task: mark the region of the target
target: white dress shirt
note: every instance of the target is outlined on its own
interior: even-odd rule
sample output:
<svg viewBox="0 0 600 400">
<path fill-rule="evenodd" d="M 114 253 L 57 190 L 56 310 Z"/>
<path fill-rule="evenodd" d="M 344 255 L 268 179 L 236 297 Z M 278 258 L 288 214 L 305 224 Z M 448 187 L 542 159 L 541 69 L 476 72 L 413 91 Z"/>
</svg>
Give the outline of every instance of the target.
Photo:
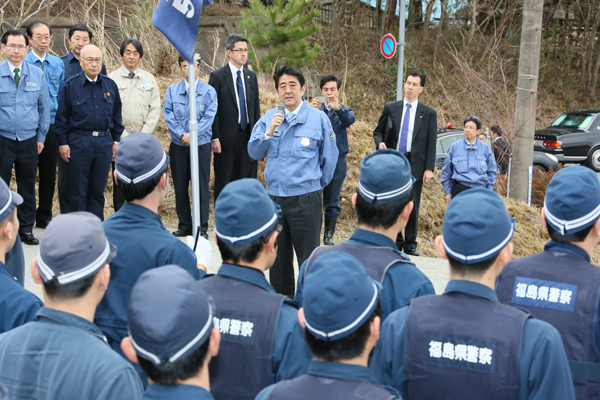
<svg viewBox="0 0 600 400">
<path fill-rule="evenodd" d="M 240 71 L 241 75 L 242 84 L 244 91 L 244 98 L 246 106 L 247 122 L 249 124 L 248 112 L 247 99 L 247 90 L 245 84 L 244 74 L 243 67 L 241 69 L 237 69 L 230 61 L 228 64 L 232 73 L 233 83 L 235 94 L 236 104 L 238 108 L 238 125 L 241 121 L 240 112 L 239 98 L 237 84 L 237 72 Z"/>
<path fill-rule="evenodd" d="M 412 103 L 408 103 L 406 97 L 403 100 L 403 109 L 400 128 L 399 133 L 398 141 L 397 150 L 399 149 L 400 141 L 401 138 L 400 135 L 402 131 L 402 125 L 404 121 L 404 118 L 407 107 L 407 103 L 411 105 L 410 110 L 408 134 L 406 146 L 406 152 L 411 152 L 412 142 L 416 112 L 418 104 L 418 99 Z"/>
</svg>

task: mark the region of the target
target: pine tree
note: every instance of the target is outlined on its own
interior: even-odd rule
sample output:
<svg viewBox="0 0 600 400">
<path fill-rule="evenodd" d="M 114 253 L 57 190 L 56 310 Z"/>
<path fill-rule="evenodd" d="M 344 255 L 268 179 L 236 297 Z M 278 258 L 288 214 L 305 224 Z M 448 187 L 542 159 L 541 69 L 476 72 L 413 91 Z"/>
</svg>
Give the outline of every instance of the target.
<svg viewBox="0 0 600 400">
<path fill-rule="evenodd" d="M 309 5 L 315 0 L 272 0 L 268 7 L 262 4 L 260 0 L 249 0 L 250 10 L 242 12 L 243 20 L 237 25 L 243 29 L 251 44 L 249 58 L 257 60 L 254 50 L 266 50 L 266 55 L 258 59 L 257 66 L 260 71 L 271 72 L 276 66 L 285 64 L 298 68 L 309 66 L 313 64 L 322 47 L 319 43 L 310 44 L 306 39 L 320 30 L 322 26 L 313 20 L 321 14 L 318 9 Z"/>
</svg>

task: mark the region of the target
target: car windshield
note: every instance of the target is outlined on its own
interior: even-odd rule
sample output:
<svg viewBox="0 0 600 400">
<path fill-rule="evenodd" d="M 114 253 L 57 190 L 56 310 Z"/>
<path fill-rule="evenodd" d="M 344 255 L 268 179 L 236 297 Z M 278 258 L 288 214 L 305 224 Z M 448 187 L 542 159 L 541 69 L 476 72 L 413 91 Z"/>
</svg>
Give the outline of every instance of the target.
<svg viewBox="0 0 600 400">
<path fill-rule="evenodd" d="M 593 115 L 583 114 L 567 114 L 565 113 L 558 117 L 550 126 L 553 127 L 566 127 L 571 128 L 586 129 L 590 124 L 593 118 Z"/>
</svg>

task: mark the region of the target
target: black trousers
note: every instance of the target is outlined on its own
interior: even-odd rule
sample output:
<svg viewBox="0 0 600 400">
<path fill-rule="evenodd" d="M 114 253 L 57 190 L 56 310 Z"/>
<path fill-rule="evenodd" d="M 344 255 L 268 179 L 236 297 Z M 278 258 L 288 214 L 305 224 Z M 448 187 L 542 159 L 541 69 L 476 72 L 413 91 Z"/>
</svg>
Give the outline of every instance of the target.
<svg viewBox="0 0 600 400">
<path fill-rule="evenodd" d="M 116 212 L 122 207 L 124 203 L 124 199 L 123 196 L 120 191 L 117 187 L 115 179 L 114 180 L 115 163 L 113 160 L 111 163 L 111 174 L 113 185 L 113 204 L 114 212 Z"/>
<path fill-rule="evenodd" d="M 214 153 L 214 173 L 215 177 L 214 188 L 214 202 L 217 199 L 224 186 L 233 181 L 245 178 L 257 178 L 257 166 L 258 162 L 250 157 L 248 153 L 247 147 L 251 132 L 250 125 L 244 131 L 238 126 L 237 133 L 233 146 L 226 150 L 222 149 L 221 153 Z"/>
<path fill-rule="evenodd" d="M 13 140 L 0 136 L 0 178 L 4 180 L 9 186 L 12 175 L 13 164 L 17 186 L 17 191 L 23 198 L 23 203 L 18 206 L 17 214 L 20 225 L 19 232 L 32 232 L 32 228 L 35 221 L 36 211 L 35 182 L 38 161 L 37 140 L 36 136 L 23 141 Z"/>
<path fill-rule="evenodd" d="M 466 190 L 471 189 L 471 187 L 470 187 L 457 182 L 452 184 L 451 195 L 452 195 L 452 199 L 454 199 L 454 197 Z"/>
<path fill-rule="evenodd" d="M 404 238 L 402 232 L 399 232 L 396 241 L 397 246 L 400 250 L 405 249 L 411 249 L 415 250 L 417 247 L 417 241 L 416 241 L 418 230 L 418 215 L 419 211 L 421 194 L 423 185 L 423 180 L 418 180 L 414 182 L 412 192 L 414 203 L 414 207 L 409 217 L 409 219 L 405 228 L 405 234 Z"/>
<path fill-rule="evenodd" d="M 50 125 L 49 130 L 46 136 L 44 147 L 42 151 L 38 156 L 38 173 L 39 177 L 38 198 L 38 207 L 36 213 L 36 222 L 47 224 L 52 218 L 52 209 L 55 190 L 58 160 L 59 156 L 57 136 L 53 130 L 54 125 Z"/>
<path fill-rule="evenodd" d="M 170 158 L 170 164 L 176 200 L 176 209 L 179 220 L 178 230 L 191 231 L 193 227 L 190 203 L 189 189 L 191 182 L 191 169 L 190 148 L 171 143 L 169 152 Z M 208 143 L 198 146 L 199 170 L 200 220 L 200 224 L 201 232 L 207 232 L 208 228 L 209 206 L 209 189 L 210 167 L 211 145 Z"/>
<path fill-rule="evenodd" d="M 283 229 L 279 235 L 276 261 L 270 270 L 270 283 L 277 292 L 293 298 L 295 291 L 295 280 L 293 260 L 294 250 L 296 254 L 298 267 L 309 257 L 313 250 L 319 246 L 322 221 L 322 194 L 320 190 L 312 193 L 289 197 L 282 197 L 270 196 L 275 202 L 281 206 L 282 211 L 280 221 Z"/>
<path fill-rule="evenodd" d="M 58 193 L 60 209 L 60 213 L 63 214 L 70 212 L 70 201 L 69 179 L 68 170 L 69 164 L 64 161 L 61 156 L 59 152 L 57 156 L 58 162 Z"/>
</svg>

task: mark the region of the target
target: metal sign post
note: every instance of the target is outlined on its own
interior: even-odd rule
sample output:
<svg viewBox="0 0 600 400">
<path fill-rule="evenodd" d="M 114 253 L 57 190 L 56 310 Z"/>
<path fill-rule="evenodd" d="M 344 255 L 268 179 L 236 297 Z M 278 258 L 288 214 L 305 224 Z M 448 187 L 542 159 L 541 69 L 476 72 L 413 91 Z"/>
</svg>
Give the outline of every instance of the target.
<svg viewBox="0 0 600 400">
<path fill-rule="evenodd" d="M 400 0 L 399 15 L 399 36 L 397 45 L 398 47 L 398 64 L 397 87 L 397 91 L 396 100 L 399 101 L 403 99 L 403 78 L 404 74 L 403 67 L 404 58 L 405 40 L 405 30 L 406 8 L 406 0 Z"/>
<path fill-rule="evenodd" d="M 191 177 L 192 201 L 192 233 L 194 238 L 194 242 L 197 243 L 198 236 L 200 235 L 200 208 L 199 185 L 199 170 L 198 147 L 198 125 L 196 109 L 196 82 L 195 67 L 197 54 L 192 62 L 188 64 L 188 76 L 189 90 L 188 90 L 190 110 L 190 119 L 189 123 L 190 143 Z"/>
</svg>

